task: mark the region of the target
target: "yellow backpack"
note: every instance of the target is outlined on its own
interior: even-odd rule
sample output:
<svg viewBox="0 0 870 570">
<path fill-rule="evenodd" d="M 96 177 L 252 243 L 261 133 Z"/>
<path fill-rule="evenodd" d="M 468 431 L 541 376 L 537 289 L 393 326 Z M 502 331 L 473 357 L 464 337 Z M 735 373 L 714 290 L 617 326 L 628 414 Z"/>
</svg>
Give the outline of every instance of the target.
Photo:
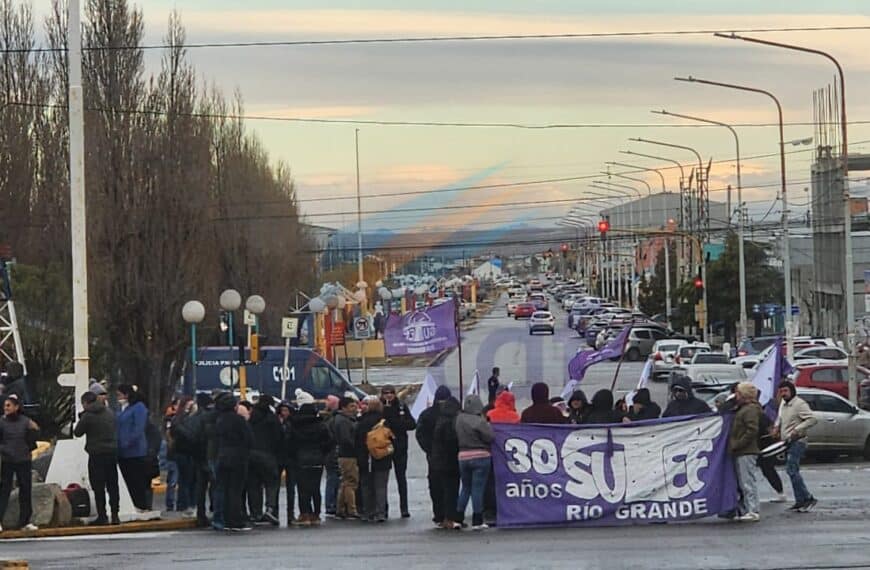
<svg viewBox="0 0 870 570">
<path fill-rule="evenodd" d="M 393 442 L 394 434 L 385 424 L 385 420 L 383 418 L 366 434 L 366 443 L 368 451 L 372 458 L 377 460 L 386 458 L 394 453 L 394 449 Z"/>
</svg>

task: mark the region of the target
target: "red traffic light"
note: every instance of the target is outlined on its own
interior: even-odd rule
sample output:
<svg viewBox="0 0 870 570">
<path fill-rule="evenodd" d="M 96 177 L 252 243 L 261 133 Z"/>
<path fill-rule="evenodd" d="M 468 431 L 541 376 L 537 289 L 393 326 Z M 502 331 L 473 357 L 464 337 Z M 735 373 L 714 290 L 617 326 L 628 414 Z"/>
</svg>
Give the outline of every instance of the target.
<svg viewBox="0 0 870 570">
<path fill-rule="evenodd" d="M 566 244 L 561 244 L 560 248 L 563 253 L 567 252 L 569 248 L 570 247 Z"/>
<path fill-rule="evenodd" d="M 704 283 L 701 277 L 696 277 L 694 280 L 694 286 L 696 289 L 700 289 L 704 287 Z"/>
<path fill-rule="evenodd" d="M 608 231 L 609 231 L 610 227 L 609 221 L 605 220 L 601 220 L 598 222 L 598 226 L 599 232 L 604 233 Z"/>
</svg>

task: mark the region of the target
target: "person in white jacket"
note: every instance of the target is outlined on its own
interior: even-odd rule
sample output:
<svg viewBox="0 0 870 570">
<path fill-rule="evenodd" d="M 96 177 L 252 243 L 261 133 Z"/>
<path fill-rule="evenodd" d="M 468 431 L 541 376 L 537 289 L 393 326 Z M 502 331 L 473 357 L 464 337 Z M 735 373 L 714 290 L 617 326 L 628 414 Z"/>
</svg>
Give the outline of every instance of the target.
<svg viewBox="0 0 870 570">
<path fill-rule="evenodd" d="M 788 381 L 784 381 L 779 385 L 778 394 L 781 399 L 778 416 L 775 426 L 775 434 L 789 444 L 786 457 L 786 472 L 790 478 L 795 498 L 795 503 L 789 510 L 801 512 L 808 512 L 816 506 L 817 502 L 807 488 L 800 472 L 800 462 L 807 449 L 807 431 L 818 422 L 806 401 L 797 396 L 794 384 Z"/>
</svg>

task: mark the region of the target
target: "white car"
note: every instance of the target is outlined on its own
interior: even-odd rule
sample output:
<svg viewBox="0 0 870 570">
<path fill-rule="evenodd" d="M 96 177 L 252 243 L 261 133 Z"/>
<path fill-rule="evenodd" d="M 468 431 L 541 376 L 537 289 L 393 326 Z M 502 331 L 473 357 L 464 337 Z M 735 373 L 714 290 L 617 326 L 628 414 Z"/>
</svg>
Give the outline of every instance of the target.
<svg viewBox="0 0 870 570">
<path fill-rule="evenodd" d="M 569 311 L 572 307 L 574 303 L 583 297 L 583 295 L 578 293 L 573 293 L 564 297 L 561 302 L 563 310 Z"/>
<path fill-rule="evenodd" d="M 855 407 L 852 403 L 835 393 L 825 390 L 798 387 L 797 395 L 807 402 L 818 422 L 808 432 L 809 440 L 808 451 L 818 453 L 849 453 L 862 454 L 865 460 L 870 460 L 870 413 Z"/>
<path fill-rule="evenodd" d="M 518 304 L 525 301 L 524 297 L 517 296 L 513 296 L 508 299 L 506 310 L 508 317 L 513 316 Z"/>
<path fill-rule="evenodd" d="M 535 332 L 544 331 L 548 332 L 553 336 L 555 333 L 555 318 L 549 311 L 535 311 L 530 318 L 528 325 L 529 335 L 533 335 Z"/>
<path fill-rule="evenodd" d="M 652 380 L 666 380 L 675 365 L 675 358 L 679 348 L 687 344 L 687 341 L 678 339 L 672 340 L 660 340 L 655 343 L 652 350 L 651 355 L 653 361 Z"/>
<path fill-rule="evenodd" d="M 815 346 L 810 348 L 806 348 L 802 350 L 796 351 L 792 359 L 797 364 L 802 364 L 808 362 L 833 362 L 844 363 L 848 362 L 848 353 L 839 347 L 823 346 Z"/>
<path fill-rule="evenodd" d="M 688 365 L 697 352 L 711 352 L 711 348 L 709 344 L 700 342 L 688 343 L 680 346 L 675 355 L 674 360 L 676 365 Z"/>
</svg>

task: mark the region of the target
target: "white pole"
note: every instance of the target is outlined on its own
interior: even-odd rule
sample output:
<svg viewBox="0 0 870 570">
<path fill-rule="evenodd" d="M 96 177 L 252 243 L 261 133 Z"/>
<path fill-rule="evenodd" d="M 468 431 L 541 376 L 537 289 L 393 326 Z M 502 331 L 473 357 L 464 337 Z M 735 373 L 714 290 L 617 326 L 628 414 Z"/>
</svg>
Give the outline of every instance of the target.
<svg viewBox="0 0 870 570">
<path fill-rule="evenodd" d="M 282 372 L 282 377 L 281 400 L 286 402 L 286 393 L 287 383 L 289 379 L 289 364 L 290 342 L 290 338 L 285 338 L 284 357 Z"/>
<path fill-rule="evenodd" d="M 356 169 L 356 181 L 358 233 L 358 278 L 360 282 L 364 282 L 364 265 L 362 245 L 361 195 L 360 190 L 359 146 L 359 129 L 355 129 L 355 147 Z M 363 373 L 363 384 L 368 384 L 367 375 L 367 366 L 365 344 L 365 339 L 361 339 L 361 357 Z M 360 316 L 364 317 L 367 310 L 366 302 L 364 300 L 361 304 Z"/>
<path fill-rule="evenodd" d="M 83 103 L 80 5 L 79 0 L 69 0 L 68 9 L 68 50 L 69 112 L 70 192 L 73 314 L 74 338 L 74 371 L 76 380 L 77 392 L 79 387 L 87 387 L 89 374 L 87 263 L 85 183 L 84 162 L 84 107 Z M 76 393 L 76 402 L 81 394 Z"/>
</svg>

